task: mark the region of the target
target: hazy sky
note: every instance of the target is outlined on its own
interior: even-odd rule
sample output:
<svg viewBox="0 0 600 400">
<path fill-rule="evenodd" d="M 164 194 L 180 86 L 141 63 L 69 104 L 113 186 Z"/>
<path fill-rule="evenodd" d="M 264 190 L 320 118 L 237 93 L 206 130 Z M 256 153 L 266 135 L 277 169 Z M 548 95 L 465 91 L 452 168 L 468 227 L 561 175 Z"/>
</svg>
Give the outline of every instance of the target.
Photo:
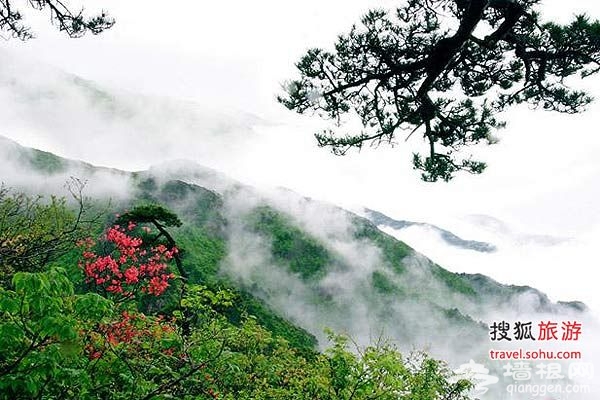
<svg viewBox="0 0 600 400">
<path fill-rule="evenodd" d="M 479 270 L 506 281 L 516 280 L 536 286 L 537 275 L 542 289 L 572 297 L 592 298 L 593 287 L 578 297 L 580 279 L 585 280 L 600 233 L 600 137 L 597 133 L 600 104 L 594 104 L 586 114 L 574 116 L 551 114 L 524 108 L 507 113 L 508 128 L 499 132 L 500 144 L 473 150 L 490 167 L 481 177 L 461 176 L 449 184 L 424 184 L 409 164 L 410 153 L 421 141 L 416 138 L 395 148 L 368 149 L 337 159 L 326 150 L 317 148 L 312 135 L 320 121 L 296 117 L 274 101 L 283 81 L 294 76 L 294 63 L 308 47 L 329 45 L 370 7 L 394 7 L 396 0 L 340 0 L 288 2 L 270 0 L 202 2 L 175 0 L 163 2 L 152 0 L 96 0 L 83 2 L 90 13 L 104 7 L 118 20 L 114 28 L 98 36 L 70 40 L 48 27 L 48 16 L 27 12 L 27 16 L 39 38 L 23 43 L 12 40 L 1 44 L 17 54 L 93 80 L 104 86 L 132 92 L 186 99 L 217 109 L 250 112 L 270 123 L 253 129 L 254 139 L 244 144 L 244 151 L 231 150 L 229 157 L 194 157 L 200 145 L 192 133 L 165 149 L 150 150 L 153 141 L 144 140 L 143 132 L 133 132 L 130 141 L 143 143 L 144 152 L 133 150 L 125 156 L 97 145 L 93 152 L 80 141 L 34 133 L 0 132 L 25 144 L 103 165 L 127 169 L 140 169 L 167 159 L 188 158 L 223 170 L 236 178 L 253 183 L 286 186 L 310 196 L 349 206 L 367 205 L 401 219 L 414 219 L 437 223 L 464 236 L 482 234 L 482 228 L 465 222 L 465 214 L 487 214 L 507 222 L 515 231 L 568 237 L 573 245 L 558 249 L 559 255 L 548 257 L 547 247 L 521 249 L 504 260 L 512 265 L 478 265 L 479 260 L 448 259 L 454 270 Z M 544 15 L 564 21 L 579 11 L 600 18 L 600 4 L 591 0 L 564 1 L 545 0 Z M 600 97 L 600 76 L 585 81 L 594 95 Z M 577 271 L 578 280 L 565 280 L 565 270 Z M 88 138 L 91 143 L 102 144 L 102 138 Z M 511 274 L 526 267 L 530 273 Z M 227 153 L 229 149 L 215 149 L 215 154 Z M 541 277 L 541 268 L 551 277 Z"/>
</svg>

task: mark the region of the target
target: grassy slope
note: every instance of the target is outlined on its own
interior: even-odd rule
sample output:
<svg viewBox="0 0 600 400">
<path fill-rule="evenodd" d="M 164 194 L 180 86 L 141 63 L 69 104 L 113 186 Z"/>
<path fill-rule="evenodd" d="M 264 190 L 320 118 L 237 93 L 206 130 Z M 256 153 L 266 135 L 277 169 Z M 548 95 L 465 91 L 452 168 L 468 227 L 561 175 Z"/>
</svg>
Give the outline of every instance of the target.
<svg viewBox="0 0 600 400">
<path fill-rule="evenodd" d="M 340 262 L 337 257 L 315 238 L 298 228 L 291 219 L 267 206 L 260 206 L 253 211 L 248 222 L 257 233 L 270 239 L 274 258 L 288 267 L 291 272 L 299 274 L 304 280 L 317 279 L 325 275 L 327 266 Z M 367 239 L 378 247 L 382 252 L 384 262 L 389 265 L 396 274 L 401 275 L 407 270 L 402 260 L 413 253 L 412 249 L 404 243 L 378 230 L 372 223 L 356 216 L 353 221 L 356 227 L 354 235 L 356 239 Z M 432 275 L 440 281 L 451 291 L 469 296 L 476 296 L 477 293 L 466 276 L 450 272 L 432 263 L 431 270 Z M 372 284 L 379 293 L 392 295 L 403 293 L 402 289 L 388 278 L 383 271 L 375 271 L 372 275 Z"/>
<path fill-rule="evenodd" d="M 314 336 L 277 315 L 270 307 L 247 291 L 236 287 L 227 278 L 219 273 L 219 265 L 226 255 L 227 247 L 225 233 L 226 220 L 221 214 L 222 201 L 220 196 L 209 190 L 177 181 L 170 181 L 163 185 L 158 185 L 153 178 L 138 176 L 140 189 L 136 202 L 157 202 L 167 204 L 178 212 L 184 224 L 181 228 L 173 230 L 174 236 L 183 253 L 184 265 L 188 268 L 191 283 L 201 283 L 211 288 L 227 288 L 237 293 L 238 301 L 234 309 L 228 311 L 228 317 L 233 321 L 239 321 L 243 314 L 255 316 L 259 322 L 274 334 L 288 340 L 292 346 L 305 350 L 313 350 L 317 344 Z"/>
</svg>

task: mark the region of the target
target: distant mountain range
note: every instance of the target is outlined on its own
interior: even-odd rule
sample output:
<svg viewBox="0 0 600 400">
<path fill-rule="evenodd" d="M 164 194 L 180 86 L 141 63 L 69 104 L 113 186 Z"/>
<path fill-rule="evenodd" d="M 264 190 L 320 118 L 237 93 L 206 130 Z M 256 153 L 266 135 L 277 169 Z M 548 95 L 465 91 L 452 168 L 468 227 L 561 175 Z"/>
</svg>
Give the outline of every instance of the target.
<svg viewBox="0 0 600 400">
<path fill-rule="evenodd" d="M 495 252 L 497 249 L 495 245 L 488 243 L 479 241 L 463 239 L 451 232 L 434 225 L 426 223 L 394 219 L 380 212 L 369 209 L 365 209 L 366 217 L 377 226 L 381 226 L 388 227 L 399 230 L 414 226 L 426 227 L 438 233 L 443 241 L 452 246 L 465 249 L 486 253 Z"/>
</svg>

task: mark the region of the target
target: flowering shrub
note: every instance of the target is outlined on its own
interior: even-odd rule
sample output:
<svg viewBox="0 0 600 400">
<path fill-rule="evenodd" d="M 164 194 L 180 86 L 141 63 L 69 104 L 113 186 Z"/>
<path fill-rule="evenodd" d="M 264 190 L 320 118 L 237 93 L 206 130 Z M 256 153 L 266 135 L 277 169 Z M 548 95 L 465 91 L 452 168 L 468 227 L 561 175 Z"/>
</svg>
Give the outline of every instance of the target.
<svg viewBox="0 0 600 400">
<path fill-rule="evenodd" d="M 78 264 L 84 273 L 86 283 L 94 285 L 104 291 L 125 298 L 130 298 L 139 292 L 159 296 L 169 287 L 169 281 L 175 278 L 174 274 L 168 272 L 167 263 L 179 252 L 176 247 L 169 249 L 161 243 L 155 246 L 143 246 L 143 240 L 139 237 L 134 237 L 131 233 L 137 226 L 131 221 L 126 228 L 116 225 L 108 229 L 104 238 L 104 243 L 109 250 L 104 256 L 92 251 L 97 244 L 93 239 L 89 238 L 78 243 L 79 247 L 83 248 L 83 260 Z"/>
<path fill-rule="evenodd" d="M 119 348 L 143 358 L 153 357 L 154 352 L 158 351 L 165 355 L 170 356 L 174 355 L 177 345 L 176 327 L 174 321 L 166 321 L 163 316 L 155 317 L 147 317 L 144 313 L 125 311 L 120 313 L 120 318 L 109 323 L 99 323 L 94 330 L 87 332 L 87 343 L 84 350 L 90 360 L 101 358 L 108 349 Z"/>
</svg>

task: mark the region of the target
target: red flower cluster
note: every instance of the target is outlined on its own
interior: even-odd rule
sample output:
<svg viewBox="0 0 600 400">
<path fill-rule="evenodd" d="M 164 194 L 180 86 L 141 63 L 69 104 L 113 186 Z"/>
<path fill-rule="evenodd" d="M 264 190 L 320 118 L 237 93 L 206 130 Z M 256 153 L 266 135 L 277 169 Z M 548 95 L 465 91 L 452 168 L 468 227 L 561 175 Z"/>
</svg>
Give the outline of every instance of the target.
<svg viewBox="0 0 600 400">
<path fill-rule="evenodd" d="M 110 323 L 104 323 L 97 325 L 94 331 L 88 332 L 87 337 L 88 341 L 85 347 L 85 352 L 90 360 L 94 360 L 102 357 L 106 351 L 113 349 L 118 346 L 139 356 L 145 356 L 148 351 L 152 352 L 155 349 L 165 355 L 171 356 L 176 352 L 176 347 L 166 347 L 161 349 L 160 343 L 168 336 L 175 334 L 176 328 L 172 322 L 165 321 L 163 317 L 153 318 L 148 318 L 142 313 L 133 313 L 126 311 L 122 311 L 120 319 Z"/>
<path fill-rule="evenodd" d="M 104 326 L 103 329 L 106 339 L 111 345 L 116 345 L 120 343 L 130 343 L 140 332 L 136 328 L 134 324 L 135 320 L 140 317 L 130 314 L 126 311 L 123 311 L 121 320 L 107 326 Z"/>
<path fill-rule="evenodd" d="M 118 294 L 124 297 L 131 297 L 138 291 L 156 296 L 160 296 L 169 287 L 169 280 L 173 279 L 175 275 L 167 272 L 167 263 L 178 252 L 177 248 L 169 249 L 162 244 L 146 249 L 142 247 L 143 243 L 142 238 L 134 237 L 127 233 L 125 229 L 117 225 L 108 229 L 105 236 L 105 241 L 111 245 L 112 250 L 106 255 L 99 255 L 92 250 L 96 243 L 89 238 L 78 243 L 81 247 L 84 247 L 83 258 L 80 265 L 84 272 L 87 283 L 94 284 L 111 294 Z M 127 225 L 127 231 L 132 231 L 137 226 L 131 222 Z"/>
</svg>

